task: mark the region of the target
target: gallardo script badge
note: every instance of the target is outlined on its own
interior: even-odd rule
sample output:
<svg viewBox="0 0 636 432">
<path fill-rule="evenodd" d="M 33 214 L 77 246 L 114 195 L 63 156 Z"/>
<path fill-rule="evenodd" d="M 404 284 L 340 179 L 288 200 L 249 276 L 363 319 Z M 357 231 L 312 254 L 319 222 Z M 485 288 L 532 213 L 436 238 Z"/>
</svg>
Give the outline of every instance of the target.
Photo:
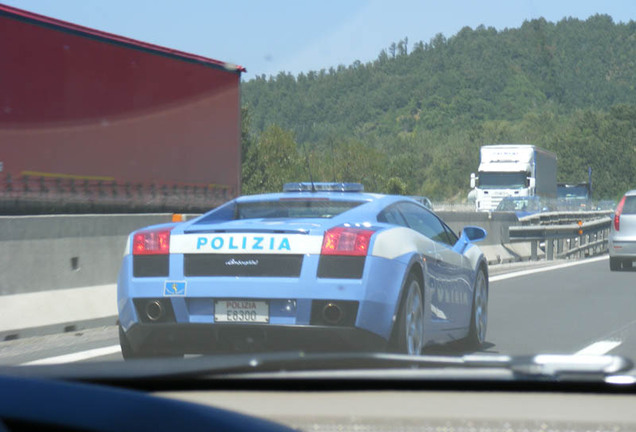
<svg viewBox="0 0 636 432">
<path fill-rule="evenodd" d="M 234 258 L 227 260 L 225 263 L 226 266 L 257 266 L 260 262 L 256 259 L 247 259 L 249 260 L 235 259 Z"/>
</svg>

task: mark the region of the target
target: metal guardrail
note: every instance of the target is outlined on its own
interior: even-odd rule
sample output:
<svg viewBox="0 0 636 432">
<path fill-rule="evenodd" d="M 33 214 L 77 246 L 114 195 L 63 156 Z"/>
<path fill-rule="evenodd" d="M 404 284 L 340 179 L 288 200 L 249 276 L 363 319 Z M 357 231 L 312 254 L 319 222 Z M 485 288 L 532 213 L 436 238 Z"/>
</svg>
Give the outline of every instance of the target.
<svg viewBox="0 0 636 432">
<path fill-rule="evenodd" d="M 539 248 L 543 248 L 547 261 L 556 258 L 582 257 L 596 255 L 606 252 L 608 247 L 608 238 L 612 220 L 607 211 L 602 212 L 555 212 L 542 214 L 520 219 L 522 223 L 532 221 L 534 225 L 509 226 L 509 242 L 531 242 L 531 260 L 537 260 Z"/>
<path fill-rule="evenodd" d="M 577 223 L 580 221 L 587 221 L 601 219 L 601 218 L 613 215 L 613 210 L 602 210 L 598 211 L 560 211 L 542 212 L 519 218 L 520 225 L 560 225 L 572 223 Z"/>
</svg>

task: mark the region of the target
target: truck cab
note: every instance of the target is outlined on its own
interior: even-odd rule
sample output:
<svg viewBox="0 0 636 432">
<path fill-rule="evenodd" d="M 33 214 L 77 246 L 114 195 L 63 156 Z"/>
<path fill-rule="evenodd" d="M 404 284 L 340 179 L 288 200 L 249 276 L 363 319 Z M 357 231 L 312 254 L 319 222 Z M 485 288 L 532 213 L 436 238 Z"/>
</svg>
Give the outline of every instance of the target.
<svg viewBox="0 0 636 432">
<path fill-rule="evenodd" d="M 579 183 L 573 184 L 559 183 L 557 187 L 557 202 L 560 209 L 565 210 L 588 210 L 593 208 L 591 200 L 591 182 Z"/>
<path fill-rule="evenodd" d="M 547 198 L 556 198 L 556 155 L 541 149 L 533 145 L 520 144 L 482 146 L 480 154 L 480 162 L 478 174 L 471 173 L 471 186 L 475 191 L 475 210 L 480 211 L 494 211 L 505 197 L 518 197 L 541 196 Z"/>
</svg>

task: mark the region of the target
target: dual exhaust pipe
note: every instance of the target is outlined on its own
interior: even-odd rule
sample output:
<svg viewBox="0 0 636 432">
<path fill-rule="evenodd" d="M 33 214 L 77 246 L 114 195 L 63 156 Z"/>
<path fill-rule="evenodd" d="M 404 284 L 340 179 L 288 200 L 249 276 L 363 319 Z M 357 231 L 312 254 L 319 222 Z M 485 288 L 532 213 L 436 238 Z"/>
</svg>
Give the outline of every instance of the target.
<svg viewBox="0 0 636 432">
<path fill-rule="evenodd" d="M 153 322 L 159 321 L 165 317 L 165 309 L 161 301 L 157 300 L 153 300 L 146 303 L 144 310 L 145 315 L 147 319 Z"/>
<path fill-rule="evenodd" d="M 324 322 L 331 325 L 335 325 L 340 324 L 343 320 L 345 314 L 343 310 L 340 305 L 334 302 L 328 302 L 322 309 L 322 318 Z"/>
<path fill-rule="evenodd" d="M 320 316 L 325 323 L 331 325 L 337 325 L 343 323 L 345 316 L 345 312 L 341 306 L 335 302 L 327 302 L 322 308 Z M 164 320 L 166 317 L 166 309 L 161 300 L 151 300 L 146 302 L 143 311 L 145 318 L 151 322 L 158 322 Z"/>
</svg>

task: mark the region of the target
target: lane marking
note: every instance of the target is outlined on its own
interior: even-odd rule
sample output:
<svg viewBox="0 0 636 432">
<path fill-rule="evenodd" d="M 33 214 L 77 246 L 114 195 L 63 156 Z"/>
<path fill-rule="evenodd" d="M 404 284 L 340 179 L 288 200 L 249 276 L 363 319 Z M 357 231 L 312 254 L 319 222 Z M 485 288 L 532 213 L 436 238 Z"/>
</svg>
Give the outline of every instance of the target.
<svg viewBox="0 0 636 432">
<path fill-rule="evenodd" d="M 617 341 L 600 341 L 592 344 L 575 353 L 574 355 L 602 355 L 606 354 L 613 349 L 619 346 L 623 342 Z"/>
<path fill-rule="evenodd" d="M 561 269 L 574 266 L 590 263 L 606 260 L 610 257 L 606 255 L 600 257 L 590 258 L 579 261 L 574 262 L 555 265 L 520 271 L 516 272 L 497 275 L 489 277 L 489 282 L 494 282 L 527 275 Z"/>
<path fill-rule="evenodd" d="M 22 365 L 49 365 L 76 362 L 102 356 L 109 355 L 121 352 L 120 345 L 114 345 L 105 347 L 88 350 L 69 354 L 46 358 L 22 363 Z"/>
</svg>

